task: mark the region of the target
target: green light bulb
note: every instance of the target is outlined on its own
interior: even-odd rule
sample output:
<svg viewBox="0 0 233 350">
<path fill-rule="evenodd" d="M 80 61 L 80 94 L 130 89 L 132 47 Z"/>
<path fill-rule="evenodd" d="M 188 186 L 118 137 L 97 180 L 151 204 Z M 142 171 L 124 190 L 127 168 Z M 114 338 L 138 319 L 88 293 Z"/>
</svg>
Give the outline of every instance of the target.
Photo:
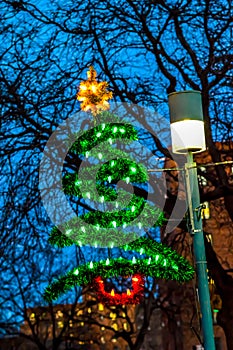
<svg viewBox="0 0 233 350">
<path fill-rule="evenodd" d="M 156 263 L 157 262 L 159 258 L 159 255 L 156 255 L 155 258 Z"/>
<path fill-rule="evenodd" d="M 110 145 L 111 144 L 112 146 L 112 142 L 113 143 L 111 138 L 108 139 Z"/>
<path fill-rule="evenodd" d="M 137 258 L 133 257 L 132 262 L 134 265 L 136 263 L 136 259 Z"/>
<path fill-rule="evenodd" d="M 115 229 L 117 225 L 116 221 L 112 221 L 112 224 Z"/>
<path fill-rule="evenodd" d="M 125 129 L 121 128 L 119 129 L 121 133 L 125 133 Z"/>
<path fill-rule="evenodd" d="M 101 135 L 101 132 L 99 132 L 95 135 L 98 137 L 102 136 Z"/>
<path fill-rule="evenodd" d="M 112 179 L 112 177 L 110 176 L 108 176 L 108 182 L 111 183 Z"/>
<path fill-rule="evenodd" d="M 93 262 L 91 260 L 90 264 L 90 268 L 93 268 Z"/>
<path fill-rule="evenodd" d="M 103 156 L 102 153 L 98 153 L 98 158 L 101 159 L 102 159 Z"/>
<path fill-rule="evenodd" d="M 130 182 L 130 178 L 128 177 L 127 176 L 125 180 L 127 184 Z"/>
<path fill-rule="evenodd" d="M 103 124 L 100 126 L 102 126 L 102 130 L 106 129 L 105 128 L 105 123 L 101 123 Z"/>
<path fill-rule="evenodd" d="M 106 260 L 106 265 L 109 265 L 110 263 L 110 261 L 108 257 Z"/>
<path fill-rule="evenodd" d="M 77 269 L 75 269 L 73 273 L 74 275 L 78 275 L 79 273 L 78 267 Z"/>
<path fill-rule="evenodd" d="M 87 191 L 86 196 L 89 200 L 91 196 L 89 191 L 88 193 Z"/>
<path fill-rule="evenodd" d="M 85 233 L 86 231 L 85 227 L 83 225 L 81 228 L 81 231 Z"/>
<path fill-rule="evenodd" d="M 136 208 L 135 208 L 134 204 L 131 208 L 131 211 L 134 212 Z"/>
<path fill-rule="evenodd" d="M 73 230 L 69 229 L 65 232 L 67 234 L 65 235 L 69 235 L 73 232 L 71 231 Z"/>
<path fill-rule="evenodd" d="M 115 161 L 113 161 L 115 160 L 111 161 L 111 166 L 112 168 L 115 164 Z"/>
<path fill-rule="evenodd" d="M 148 262 L 148 266 L 151 262 L 151 257 L 149 257 L 147 264 Z"/>
<path fill-rule="evenodd" d="M 101 196 L 100 198 L 100 202 L 103 203 L 104 201 L 104 196 Z"/>
<path fill-rule="evenodd" d="M 118 128 L 116 127 L 113 128 L 113 133 L 116 133 Z"/>
<path fill-rule="evenodd" d="M 164 261 L 163 266 L 166 266 L 167 264 L 167 262 L 165 258 Z"/>
<path fill-rule="evenodd" d="M 134 173 L 138 170 L 134 167 L 131 167 L 131 171 Z"/>
</svg>

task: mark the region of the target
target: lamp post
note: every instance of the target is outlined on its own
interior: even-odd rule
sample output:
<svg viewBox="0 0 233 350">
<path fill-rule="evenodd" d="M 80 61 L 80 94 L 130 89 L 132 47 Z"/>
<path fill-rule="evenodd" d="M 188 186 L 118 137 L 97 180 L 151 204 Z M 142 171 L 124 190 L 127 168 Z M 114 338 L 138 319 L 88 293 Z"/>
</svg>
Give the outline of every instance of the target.
<svg viewBox="0 0 233 350">
<path fill-rule="evenodd" d="M 206 149 L 205 142 L 204 126 L 201 97 L 200 91 L 180 91 L 168 95 L 168 99 L 170 112 L 172 147 L 174 153 L 187 154 L 187 162 L 185 165 L 186 185 L 187 197 L 189 208 L 191 227 L 191 233 L 193 237 L 194 254 L 195 258 L 198 284 L 199 299 L 202 319 L 202 327 L 204 346 L 204 350 L 215 350 L 212 315 L 211 310 L 209 288 L 208 283 L 207 266 L 204 242 L 200 203 L 200 199 L 197 176 L 196 164 L 193 160 L 193 153 L 204 151 Z"/>
</svg>

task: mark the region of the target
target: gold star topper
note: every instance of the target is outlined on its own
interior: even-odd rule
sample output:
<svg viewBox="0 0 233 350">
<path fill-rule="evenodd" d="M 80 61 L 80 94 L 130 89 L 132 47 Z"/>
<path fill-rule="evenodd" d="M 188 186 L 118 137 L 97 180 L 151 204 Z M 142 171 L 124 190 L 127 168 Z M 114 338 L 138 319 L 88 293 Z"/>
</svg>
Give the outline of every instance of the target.
<svg viewBox="0 0 233 350">
<path fill-rule="evenodd" d="M 81 82 L 79 87 L 79 91 L 77 95 L 77 99 L 81 102 L 81 110 L 85 111 L 89 111 L 95 116 L 102 111 L 110 109 L 110 106 L 108 100 L 112 98 L 112 92 L 107 91 L 108 83 L 105 81 L 98 83 L 96 79 L 97 75 L 95 69 L 91 66 L 87 74 L 87 80 Z"/>
</svg>

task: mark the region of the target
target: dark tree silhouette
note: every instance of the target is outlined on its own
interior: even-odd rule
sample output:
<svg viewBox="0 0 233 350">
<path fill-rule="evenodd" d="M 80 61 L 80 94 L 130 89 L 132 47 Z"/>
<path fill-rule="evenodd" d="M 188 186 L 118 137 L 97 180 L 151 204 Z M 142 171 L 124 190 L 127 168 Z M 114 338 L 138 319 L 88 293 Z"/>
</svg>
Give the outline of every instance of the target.
<svg viewBox="0 0 233 350">
<path fill-rule="evenodd" d="M 0 78 L 1 100 L 1 152 L 1 200 L 2 212 L 0 217 L 2 238 L 1 251 L 1 272 L 4 282 L 0 299 L 2 308 L 10 308 L 11 313 L 5 313 L 5 318 L 12 314 L 25 316 L 25 309 L 20 309 L 21 303 L 26 308 L 36 301 L 42 303 L 39 285 L 60 272 L 47 269 L 48 263 L 37 266 L 38 258 L 50 262 L 54 255 L 61 260 L 60 252 L 54 252 L 45 242 L 51 225 L 41 204 L 38 188 L 38 171 L 41 154 L 50 135 L 63 120 L 79 109 L 75 99 L 78 86 L 89 66 L 94 65 L 99 74 L 99 79 L 104 77 L 108 82 L 116 100 L 154 107 L 161 114 L 168 117 L 167 93 L 189 89 L 200 90 L 202 94 L 207 146 L 213 162 L 220 162 L 223 156 L 227 159 L 232 159 L 233 151 L 231 140 L 233 135 L 232 114 L 232 85 L 233 61 L 232 40 L 233 17 L 231 1 L 205 0 L 159 0 L 123 0 L 117 1 L 105 0 L 57 2 L 35 2 L 3 0 L 0 5 L 1 19 Z M 214 279 L 223 303 L 219 320 L 226 334 L 229 349 L 233 349 L 233 341 L 231 331 L 233 327 L 233 305 L 231 299 L 233 280 L 226 267 L 218 261 L 213 247 L 208 247 L 207 252 L 210 272 Z M 224 206 L 233 221 L 233 193 L 232 174 L 223 166 L 215 166 L 214 173 L 210 171 L 201 173 L 209 183 L 208 191 L 201 191 L 201 201 L 209 201 L 224 198 Z M 153 153 L 168 154 L 158 140 L 154 139 Z M 169 213 L 176 198 L 169 191 L 166 209 Z M 83 261 L 82 250 L 77 250 L 77 261 Z M 151 313 L 150 308 L 144 321 L 147 326 Z M 222 141 L 228 146 L 227 150 L 218 146 Z M 140 334 L 141 343 L 146 326 Z M 31 294 L 31 286 L 38 285 Z M 233 248 L 229 240 L 229 252 Z"/>
</svg>

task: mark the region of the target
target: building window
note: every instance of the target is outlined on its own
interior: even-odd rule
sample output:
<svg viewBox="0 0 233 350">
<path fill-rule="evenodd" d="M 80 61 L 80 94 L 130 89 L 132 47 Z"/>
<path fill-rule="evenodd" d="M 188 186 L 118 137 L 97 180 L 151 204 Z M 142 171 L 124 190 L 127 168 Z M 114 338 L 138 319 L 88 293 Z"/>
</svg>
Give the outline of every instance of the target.
<svg viewBox="0 0 233 350">
<path fill-rule="evenodd" d="M 124 322 L 123 326 L 124 330 L 127 330 L 128 329 L 128 325 L 127 322 Z"/>
<path fill-rule="evenodd" d="M 98 306 L 99 311 L 104 311 L 104 305 L 101 303 L 99 303 Z"/>
<path fill-rule="evenodd" d="M 58 321 L 57 324 L 58 328 L 63 328 L 64 324 L 63 321 Z"/>
<path fill-rule="evenodd" d="M 73 327 L 73 321 L 71 320 L 69 320 L 69 327 Z"/>
<path fill-rule="evenodd" d="M 103 336 L 102 335 L 101 339 L 100 339 L 102 344 L 105 344 L 105 340 Z"/>
<path fill-rule="evenodd" d="M 31 313 L 29 319 L 31 319 L 29 320 L 33 322 L 34 320 L 35 322 L 35 313 Z"/>
<path fill-rule="evenodd" d="M 116 332 L 118 330 L 118 326 L 117 323 L 114 323 L 112 326 L 112 327 Z"/>
<path fill-rule="evenodd" d="M 105 328 L 103 325 L 101 328 L 102 331 L 106 329 Z"/>
<path fill-rule="evenodd" d="M 89 307 L 87 311 L 89 313 L 93 312 L 92 311 L 90 307 Z"/>
<path fill-rule="evenodd" d="M 110 314 L 110 318 L 113 320 L 115 320 L 117 315 L 116 314 L 116 313 L 111 312 Z"/>
<path fill-rule="evenodd" d="M 83 315 L 83 310 L 78 310 L 77 315 L 78 316 Z"/>
<path fill-rule="evenodd" d="M 56 319 L 64 317 L 63 316 L 63 314 L 59 309 L 56 313 Z"/>
<path fill-rule="evenodd" d="M 205 201 L 206 202 L 202 203 L 202 208 L 201 213 L 202 219 L 204 219 L 208 220 L 210 217 L 210 209 L 209 202 Z"/>
</svg>

